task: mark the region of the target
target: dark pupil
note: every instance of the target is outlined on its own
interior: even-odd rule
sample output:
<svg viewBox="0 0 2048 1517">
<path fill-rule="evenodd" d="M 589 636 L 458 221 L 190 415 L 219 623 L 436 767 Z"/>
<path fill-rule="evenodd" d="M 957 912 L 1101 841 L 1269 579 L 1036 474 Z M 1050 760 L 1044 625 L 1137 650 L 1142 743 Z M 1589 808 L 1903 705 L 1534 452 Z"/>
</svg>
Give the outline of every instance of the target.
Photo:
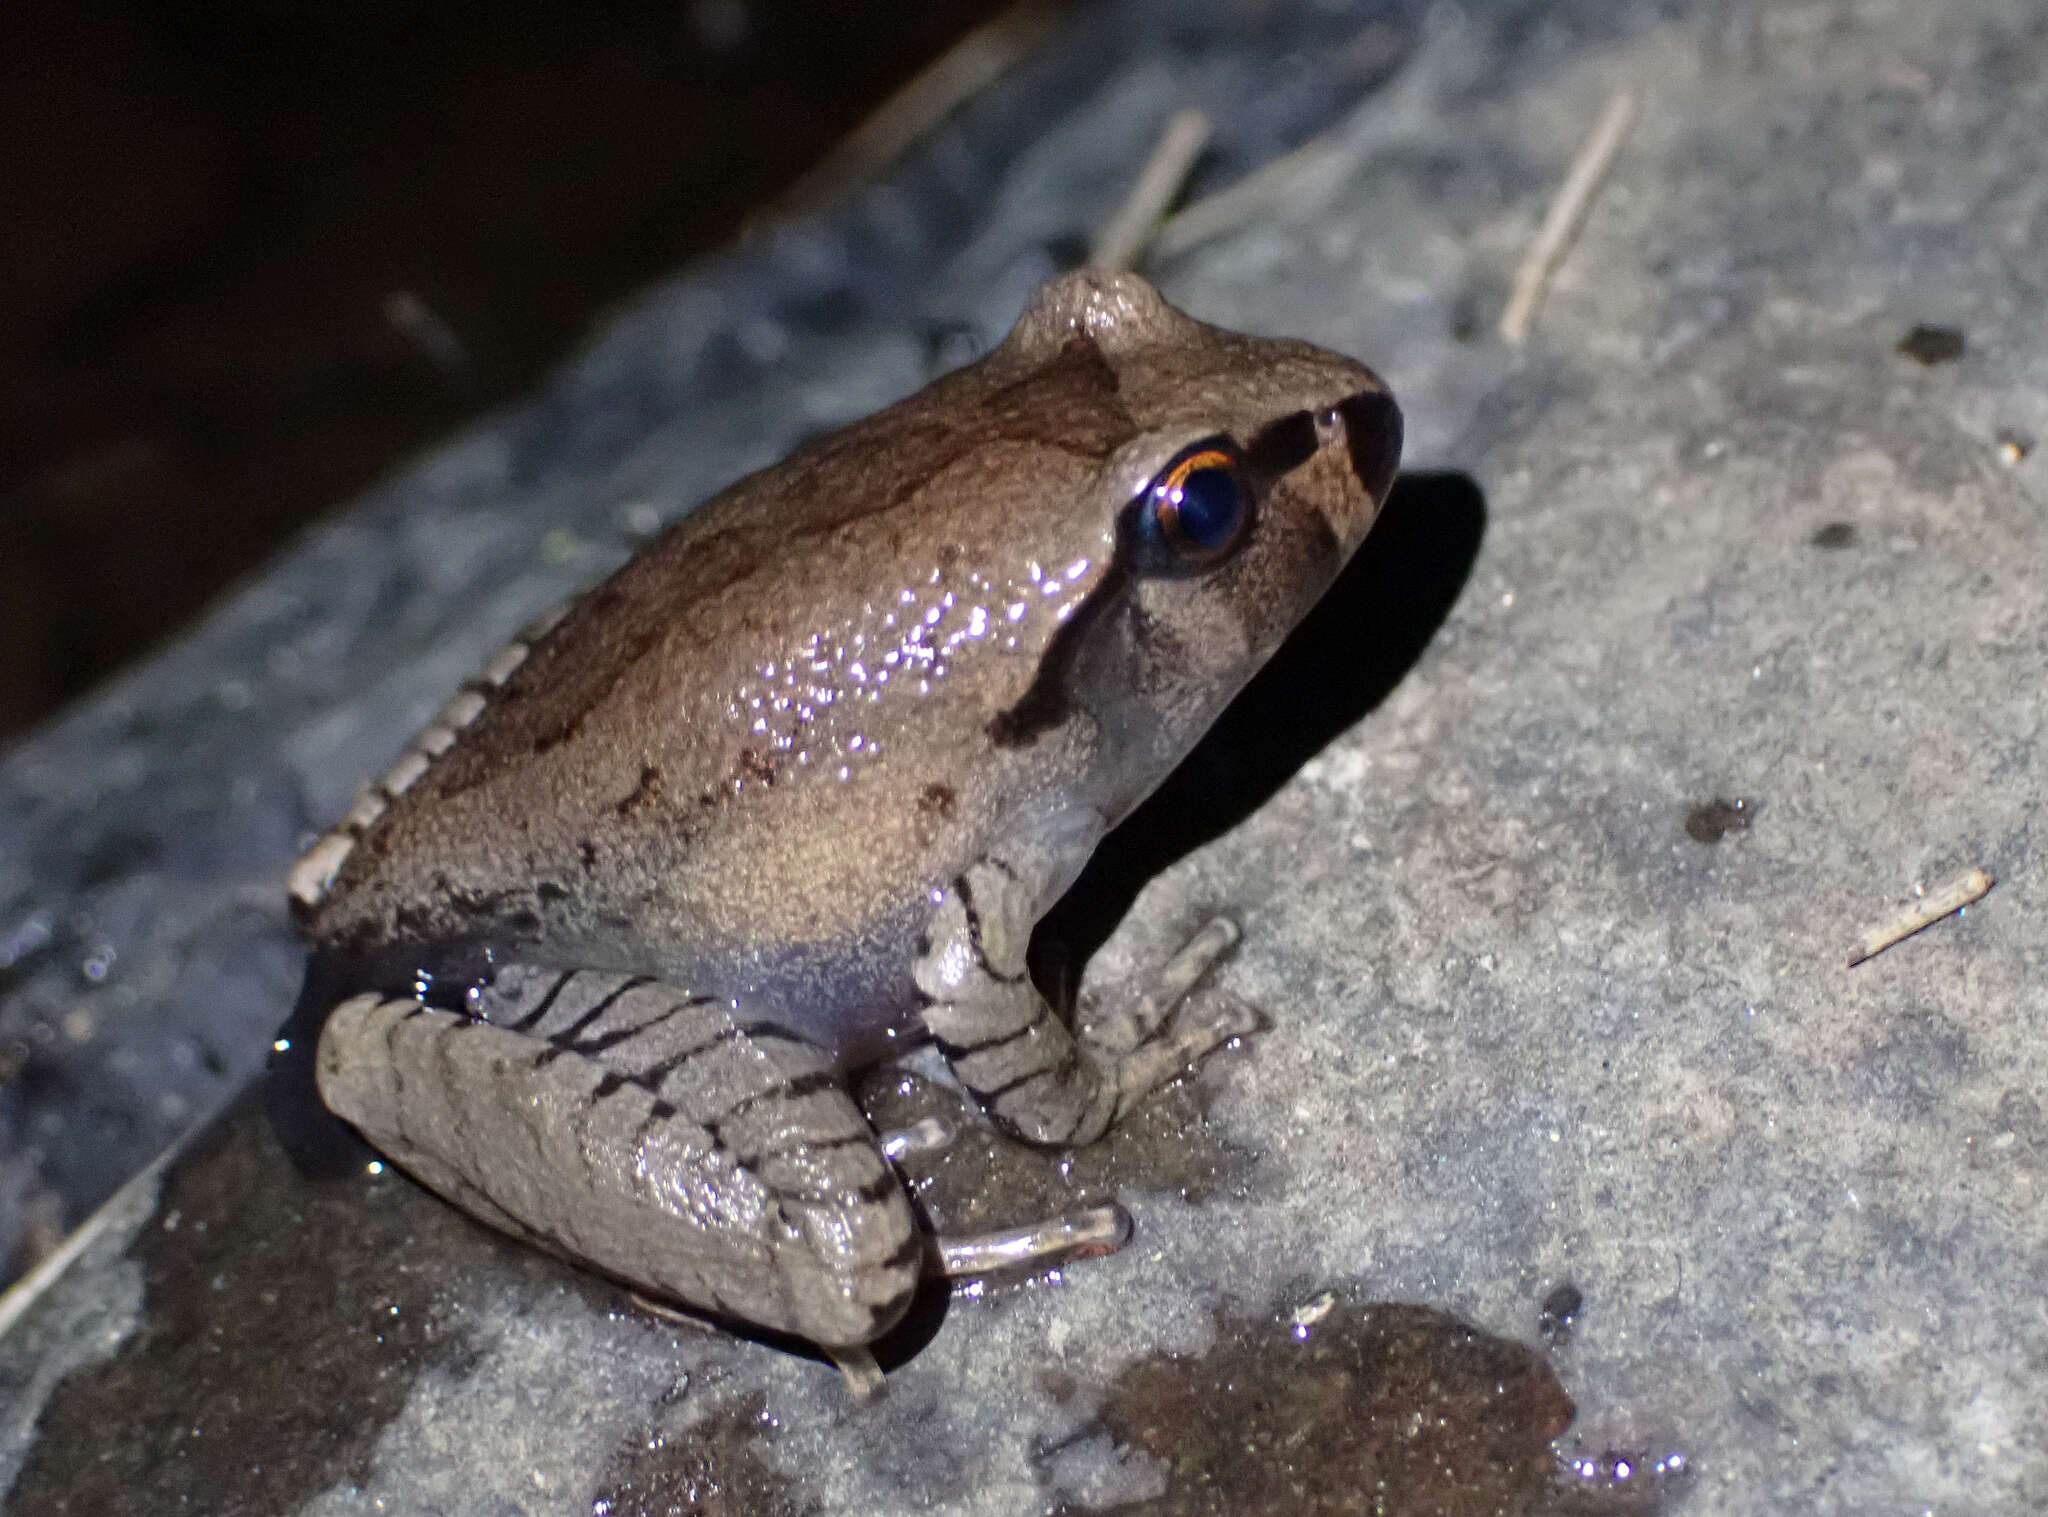
<svg viewBox="0 0 2048 1517">
<path fill-rule="evenodd" d="M 1181 536 L 1195 547 L 1205 550 L 1215 550 L 1227 545 L 1238 525 L 1241 503 L 1238 484 L 1231 471 L 1220 467 L 1205 467 L 1192 470 L 1180 484 L 1175 524 Z"/>
</svg>

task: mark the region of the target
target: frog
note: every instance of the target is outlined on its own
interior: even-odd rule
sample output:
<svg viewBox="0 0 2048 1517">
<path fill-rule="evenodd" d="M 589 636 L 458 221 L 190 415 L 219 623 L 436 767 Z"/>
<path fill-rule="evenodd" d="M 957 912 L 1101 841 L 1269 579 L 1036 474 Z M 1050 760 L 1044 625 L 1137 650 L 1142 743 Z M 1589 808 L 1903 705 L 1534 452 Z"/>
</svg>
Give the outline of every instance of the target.
<svg viewBox="0 0 2048 1517">
<path fill-rule="evenodd" d="M 872 1353 L 927 1277 L 1116 1246 L 1129 1232 L 1121 1208 L 1093 1209 L 981 1239 L 926 1233 L 895 1162 L 946 1133 L 879 1135 L 848 1090 L 851 1073 L 932 1045 L 976 1115 L 1013 1140 L 1055 1150 L 1094 1142 L 1137 1103 L 1258 1023 L 1237 1001 L 1199 1009 L 1188 993 L 1238 939 L 1234 919 L 1219 915 L 1148 982 L 1078 1029 L 1036 987 L 1025 959 L 1032 931 L 1104 838 L 1171 771 L 1341 571 L 1385 504 L 1401 455 L 1402 413 L 1386 383 L 1360 362 L 1301 340 L 1244 335 L 1196 321 L 1135 274 L 1079 271 L 1044 284 L 999 345 L 897 404 L 816 439 L 683 515 L 607 580 L 526 628 L 454 696 L 290 872 L 287 894 L 331 993 L 311 1053 L 320 1100 L 398 1167 L 479 1220 L 613 1278 L 654 1302 L 817 1346 L 864 1392 L 879 1383 Z"/>
</svg>

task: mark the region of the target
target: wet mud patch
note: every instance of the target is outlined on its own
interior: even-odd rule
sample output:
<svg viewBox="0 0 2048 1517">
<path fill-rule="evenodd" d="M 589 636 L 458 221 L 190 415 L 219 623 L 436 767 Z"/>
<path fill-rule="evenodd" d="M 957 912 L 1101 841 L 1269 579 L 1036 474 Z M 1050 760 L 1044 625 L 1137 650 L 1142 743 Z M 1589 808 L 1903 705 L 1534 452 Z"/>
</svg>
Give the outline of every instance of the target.
<svg viewBox="0 0 2048 1517">
<path fill-rule="evenodd" d="M 13 1512 L 125 1517 L 191 1510 L 215 1517 L 270 1517 L 337 1483 L 365 1477 L 380 1433 L 403 1406 L 419 1372 L 466 1354 L 461 1297 L 483 1247 L 504 1256 L 500 1269 L 560 1272 L 550 1260 L 496 1239 L 388 1167 L 335 1181 L 309 1182 L 293 1170 L 253 1098 L 245 1098 L 196 1143 L 167 1176 L 159 1208 L 130 1250 L 145 1282 L 143 1324 L 119 1354 L 62 1381 L 41 1415 L 37 1439 L 8 1503 Z"/>
<path fill-rule="evenodd" d="M 1098 1420 L 1083 1436 L 1108 1435 L 1121 1450 L 1142 1452 L 1166 1473 L 1163 1495 L 1113 1510 L 1162 1517 L 1587 1517 L 1597 1513 L 1646 1517 L 1662 1509 L 1659 1492 L 1586 1473 L 1562 1461 L 1552 1444 L 1571 1424 L 1575 1408 L 1542 1354 L 1419 1304 L 1355 1304 L 1328 1297 L 1289 1320 L 1219 1319 L 1217 1343 L 1201 1358 L 1156 1355 L 1127 1367 L 1103 1393 Z"/>
<path fill-rule="evenodd" d="M 1007 1138 L 979 1121 L 961 1093 L 915 1073 L 885 1068 L 858 1081 L 854 1094 L 880 1131 L 906 1127 L 926 1117 L 936 1117 L 954 1129 L 953 1141 L 937 1153 L 908 1155 L 899 1165 L 912 1195 L 935 1230 L 958 1234 L 1028 1224 L 1072 1208 L 1108 1203 L 1122 1192 L 1174 1193 L 1189 1201 L 1248 1193 L 1256 1171 L 1260 1185 L 1275 1183 L 1260 1155 L 1227 1143 L 1209 1117 L 1203 1078 L 1184 1079 L 1148 1097 L 1095 1144 L 1068 1150 L 1038 1149 Z M 1232 1056 L 1221 1052 L 1205 1061 L 1203 1075 L 1227 1080 Z"/>
<path fill-rule="evenodd" d="M 591 1505 L 591 1517 L 796 1517 L 815 1508 L 796 1499 L 790 1480 L 765 1465 L 755 1451 L 762 1436 L 773 1428 L 764 1393 L 752 1393 L 674 1432 L 652 1427 L 620 1447 L 607 1465 Z"/>
<path fill-rule="evenodd" d="M 1747 832 L 1752 826 L 1759 804 L 1755 799 L 1717 797 L 1689 808 L 1682 825 L 1686 836 L 1696 843 L 1711 846 L 1719 843 L 1732 834 Z"/>
<path fill-rule="evenodd" d="M 1931 367 L 1960 360 L 1966 351 L 1966 339 L 1963 330 L 1957 327 L 1927 323 L 1916 323 L 1897 342 L 1896 351 L 1923 365 Z"/>
</svg>

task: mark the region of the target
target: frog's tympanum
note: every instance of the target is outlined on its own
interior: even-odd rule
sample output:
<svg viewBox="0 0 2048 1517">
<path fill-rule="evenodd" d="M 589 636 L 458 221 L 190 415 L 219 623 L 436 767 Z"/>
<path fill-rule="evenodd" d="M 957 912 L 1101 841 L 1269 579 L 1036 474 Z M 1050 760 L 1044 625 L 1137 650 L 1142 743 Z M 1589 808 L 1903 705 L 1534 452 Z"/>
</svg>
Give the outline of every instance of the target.
<svg viewBox="0 0 2048 1517">
<path fill-rule="evenodd" d="M 877 1136 L 842 1084 L 844 1072 L 927 1035 L 996 1126 L 1033 1145 L 1082 1145 L 1202 1054 L 1249 1029 L 1242 1010 L 1171 1015 L 1180 996 L 1236 936 L 1214 923 L 1123 1016 L 1119 1038 L 1079 1037 L 1041 998 L 1024 968 L 1029 933 L 1109 829 L 1156 786 L 1337 575 L 1383 503 L 1400 454 L 1400 413 L 1380 379 L 1356 362 L 1305 343 L 1239 336 L 1190 320 L 1135 277 L 1074 273 L 1041 289 L 1006 340 L 981 360 L 739 482 L 675 525 L 602 585 L 529 629 L 468 684 L 294 870 L 289 888 L 308 935 L 353 990 L 326 1018 L 314 1057 L 323 1101 L 415 1177 L 478 1217 L 677 1303 L 814 1340 L 851 1368 L 903 1312 L 922 1273 L 988 1256 L 925 1237 Z M 1012 1250 L 1069 1246 L 1087 1221 L 1011 1240 Z"/>
</svg>

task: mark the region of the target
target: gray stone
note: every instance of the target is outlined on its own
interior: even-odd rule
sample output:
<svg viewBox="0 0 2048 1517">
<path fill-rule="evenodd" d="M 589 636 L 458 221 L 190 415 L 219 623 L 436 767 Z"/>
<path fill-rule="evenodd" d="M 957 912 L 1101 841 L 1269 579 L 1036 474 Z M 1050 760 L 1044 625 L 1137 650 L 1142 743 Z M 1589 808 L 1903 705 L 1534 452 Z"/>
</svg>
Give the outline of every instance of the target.
<svg viewBox="0 0 2048 1517">
<path fill-rule="evenodd" d="M 1120 1193 L 1138 1220 L 1131 1247 L 1038 1281 L 963 1292 L 896 1349 L 887 1397 L 858 1407 L 818 1362 L 645 1315 L 608 1286 L 479 1230 L 390 1172 L 301 1180 L 246 1106 L 196 1143 L 131 1241 L 87 1251 L 0 1339 L 13 1512 L 1024 1512 L 1157 1496 L 1160 1511 L 1199 1511 L 1233 1460 L 1301 1457 L 1241 1443 L 1165 1458 L 1129 1399 L 1228 1352 L 1283 1355 L 1351 1332 L 1369 1301 L 1423 1301 L 1501 1338 L 1537 1342 L 1544 1301 L 1568 1282 L 1583 1300 L 1546 1355 L 1578 1406 L 1559 1451 L 1596 1472 L 1527 1488 L 1521 1509 L 2034 1513 L 2048 1506 L 2048 1008 L 2032 830 L 2042 813 L 2048 619 L 2048 345 L 2040 319 L 2048 228 L 2048 21 L 2023 0 L 1841 4 L 1435 8 L 1394 76 L 1333 128 L 1348 150 L 1264 219 L 1155 270 L 1169 297 L 1211 321 L 1312 336 L 1380 366 L 1411 417 L 1411 476 L 1353 572 L 1174 783 L 1113 844 L 1054 927 L 1080 953 L 1123 917 L 1085 983 L 1113 985 L 1226 904 L 1248 936 L 1211 991 L 1257 1004 L 1272 1023 L 1069 1169 L 971 1132 L 918 1181 L 938 1222 L 1020 1221 L 1051 1198 Z M 81 1012 L 125 1162 L 240 1082 L 293 993 L 296 968 L 275 885 L 292 851 L 514 625 L 730 475 L 920 382 L 940 326 L 995 333 L 1050 261 L 1043 239 L 1099 221 L 1175 94 L 1239 103 L 1256 142 L 1296 74 L 1333 102 L 1342 26 L 1298 18 L 1234 39 L 1137 8 L 1091 13 L 1010 87 L 1049 90 L 1039 112 L 1000 90 L 855 205 L 655 291 L 529 406 L 474 432 L 315 536 L 183 643 L 8 757 L 0 776 L 8 1035 Z M 1627 85 L 1644 109 L 1521 354 L 1489 336 L 1515 261 L 1610 91 Z M 984 219 L 912 264 L 917 209 L 946 150 L 991 162 Z M 1973 864 L 1999 878 L 1987 899 L 1851 970 L 1858 933 Z M 789 312 L 859 269 L 865 315 L 821 332 Z M 17 1101 L 12 1153 L 94 1132 L 90 1109 L 43 1137 Z M 947 1099 L 917 1076 L 869 1084 L 871 1106 Z M 1272 1511 L 1312 1508 L 1275 1477 Z M 1016 151 L 985 147 L 1007 107 Z"/>
</svg>

